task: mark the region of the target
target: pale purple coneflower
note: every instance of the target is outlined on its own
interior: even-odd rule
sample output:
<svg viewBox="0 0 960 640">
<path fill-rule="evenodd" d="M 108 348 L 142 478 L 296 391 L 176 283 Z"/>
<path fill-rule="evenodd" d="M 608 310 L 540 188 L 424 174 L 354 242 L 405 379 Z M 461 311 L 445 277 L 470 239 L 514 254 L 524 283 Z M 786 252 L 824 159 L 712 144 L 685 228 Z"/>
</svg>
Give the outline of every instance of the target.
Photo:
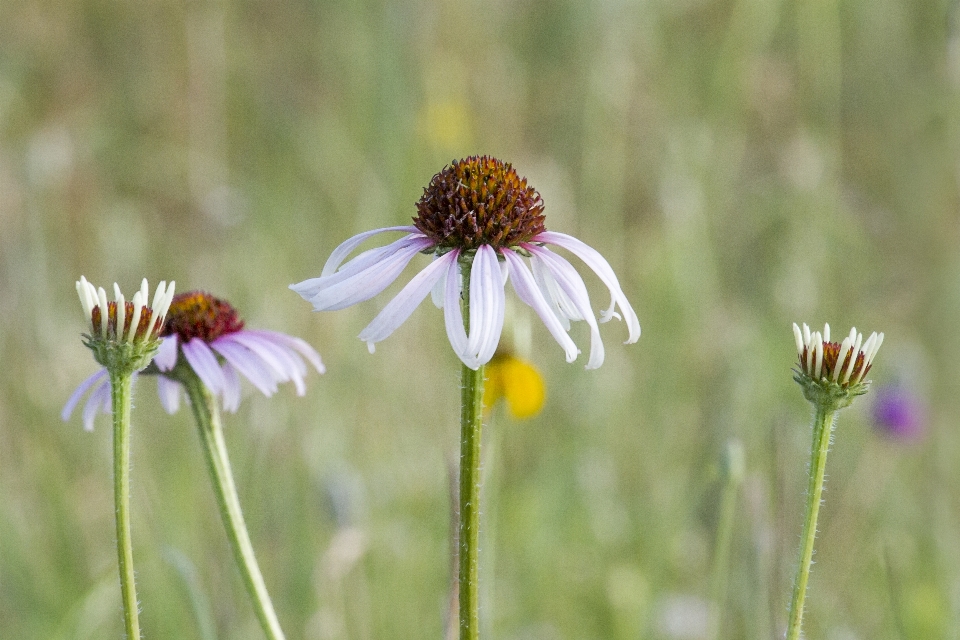
<svg viewBox="0 0 960 640">
<path fill-rule="evenodd" d="M 259 390 L 268 397 L 277 391 L 279 382 L 293 381 L 298 395 L 304 395 L 307 361 L 322 374 L 325 370 L 319 355 L 311 346 L 301 339 L 281 333 L 263 330 L 248 330 L 234 308 L 228 303 L 206 293 L 193 291 L 175 296 L 170 302 L 165 325 L 160 333 L 162 341 L 153 362 L 158 374 L 158 391 L 162 406 L 170 414 L 179 409 L 182 386 L 170 373 L 179 365 L 189 366 L 212 393 L 221 399 L 225 410 L 235 412 L 239 406 L 241 393 L 239 375 L 243 375 Z M 110 390 L 106 370 L 101 370 L 91 376 L 77 388 L 63 409 L 62 418 L 66 421 L 85 393 L 92 388 L 83 412 L 84 429 L 91 430 L 97 410 L 110 412 Z"/>
<path fill-rule="evenodd" d="M 432 253 L 436 257 L 394 297 L 359 335 L 373 353 L 374 345 L 391 335 L 432 291 L 434 304 L 444 310 L 446 333 L 455 352 L 465 365 L 475 370 L 492 359 L 500 339 L 504 318 L 506 280 L 510 281 L 519 298 L 536 312 L 566 354 L 567 363 L 575 360 L 580 352 L 568 333 L 571 321 L 585 321 L 590 329 L 591 347 L 586 369 L 598 368 L 604 360 L 604 348 L 585 284 L 573 265 L 546 245 L 567 249 L 586 263 L 610 291 L 612 301 L 607 309 L 601 310 L 599 323 L 622 317 L 628 327 L 628 343 L 636 342 L 640 335 L 639 321 L 607 260 L 599 252 L 572 236 L 546 230 L 540 195 L 507 163 L 485 156 L 456 161 L 434 176 L 417 205 L 418 213 L 413 225 L 382 228 L 359 234 L 338 245 L 324 265 L 320 276 L 289 286 L 319 311 L 338 310 L 375 297 L 393 282 L 417 253 Z M 369 237 L 386 232 L 405 232 L 406 236 L 387 245 L 363 252 L 344 264 L 344 260 Z M 469 299 L 469 333 L 465 330 L 460 301 L 464 292 Z M 470 268 L 469 291 L 463 292 L 461 268 Z"/>
</svg>

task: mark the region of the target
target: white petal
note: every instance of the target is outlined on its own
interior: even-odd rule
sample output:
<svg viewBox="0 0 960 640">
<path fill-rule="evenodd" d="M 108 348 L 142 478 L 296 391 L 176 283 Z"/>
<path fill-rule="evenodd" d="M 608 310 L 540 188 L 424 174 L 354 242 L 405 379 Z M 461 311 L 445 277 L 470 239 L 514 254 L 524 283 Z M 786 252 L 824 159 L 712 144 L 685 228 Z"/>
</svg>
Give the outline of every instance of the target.
<svg viewBox="0 0 960 640">
<path fill-rule="evenodd" d="M 465 364 L 475 370 L 480 367 L 475 358 L 466 355 L 468 339 L 465 329 L 462 315 L 461 304 L 462 276 L 458 260 L 459 250 L 450 252 L 455 255 L 450 260 L 446 273 L 441 277 L 445 282 L 444 303 L 443 303 L 445 326 L 448 338 L 455 353 Z"/>
<path fill-rule="evenodd" d="M 358 337 L 369 345 L 383 340 L 402 324 L 430 292 L 437 280 L 442 276 L 450 261 L 456 258 L 455 252 L 451 252 L 434 261 L 419 273 L 397 294 L 359 335 Z"/>
<path fill-rule="evenodd" d="M 534 280 L 551 309 L 558 319 L 565 331 L 570 331 L 570 320 L 578 321 L 584 319 L 577 311 L 575 306 L 566 294 L 560 289 L 550 271 L 544 267 L 542 261 L 532 254 L 530 262 Z"/>
<path fill-rule="evenodd" d="M 134 340 L 141 315 L 143 306 L 143 298 L 142 294 L 139 290 L 134 296 L 132 302 L 133 309 L 131 319 L 130 327 L 126 335 L 126 341 L 131 342 Z"/>
<path fill-rule="evenodd" d="M 840 376 L 840 370 L 843 366 L 843 363 L 851 346 L 851 342 L 849 337 L 845 337 L 841 343 L 838 357 L 831 379 L 832 381 L 837 382 Z"/>
<path fill-rule="evenodd" d="M 808 347 L 808 349 L 811 344 L 811 337 L 809 328 L 807 324 L 803 322 L 803 331 L 804 345 Z"/>
<path fill-rule="evenodd" d="M 99 305 L 101 313 L 101 334 L 105 340 L 107 338 L 108 320 L 109 318 L 107 296 L 104 290 L 101 286 L 97 292 Z"/>
<path fill-rule="evenodd" d="M 505 303 L 502 276 L 496 251 L 488 245 L 481 245 L 477 251 L 471 268 L 469 305 L 470 329 L 466 355 L 475 357 L 481 365 L 489 361 L 498 345 L 502 330 Z"/>
<path fill-rule="evenodd" d="M 155 317 L 156 317 L 158 309 L 163 298 L 165 297 L 166 291 L 165 289 L 166 281 L 161 281 L 158 286 L 155 292 L 152 303 L 150 308 L 154 311 Z"/>
<path fill-rule="evenodd" d="M 530 271 L 519 256 L 512 251 L 503 251 L 505 263 L 510 271 L 513 288 L 519 298 L 537 313 L 551 334 L 564 350 L 567 362 L 573 362 L 579 354 L 579 350 L 564 329 L 558 317 L 537 286 Z"/>
<path fill-rule="evenodd" d="M 565 234 L 554 232 L 543 232 L 533 238 L 533 242 L 544 242 L 565 248 L 573 253 L 592 269 L 607 287 L 611 295 L 611 302 L 609 308 L 601 314 L 601 322 L 605 322 L 612 317 L 615 306 L 619 307 L 626 323 L 628 328 L 628 337 L 627 344 L 636 342 L 640 338 L 641 330 L 637 316 L 622 290 L 616 275 L 605 258 L 593 248 L 576 238 Z"/>
<path fill-rule="evenodd" d="M 793 330 L 795 338 L 798 354 L 802 357 L 804 345 L 803 341 L 803 337 L 800 329 L 796 323 L 793 323 Z"/>
<path fill-rule="evenodd" d="M 436 308 L 441 309 L 443 308 L 447 281 L 447 273 L 441 276 L 431 291 L 431 299 Z"/>
<path fill-rule="evenodd" d="M 419 230 L 413 225 L 382 228 L 362 233 L 352 237 L 339 245 L 331 254 L 324 266 L 320 277 L 332 275 L 351 252 L 368 238 L 381 233 L 395 231 L 399 231 L 414 234 L 420 234 Z"/>
<path fill-rule="evenodd" d="M 824 328 L 824 330 L 822 336 L 824 341 L 826 342 L 830 342 L 830 327 L 828 323 L 825 323 Z"/>
<path fill-rule="evenodd" d="M 844 373 L 841 383 L 846 384 L 849 380 L 851 374 L 856 362 L 856 360 L 860 350 L 862 339 L 862 334 L 857 334 L 855 345 L 851 348 L 851 356 L 850 361 Z"/>
<path fill-rule="evenodd" d="M 588 293 L 582 279 L 568 261 L 544 248 L 531 245 L 525 248 L 535 257 L 543 261 L 543 265 L 551 272 L 561 290 L 563 290 L 589 325 L 591 336 L 591 350 L 589 360 L 586 369 L 594 369 L 600 366 L 604 359 L 604 348 L 600 338 L 598 325 L 590 304 Z"/>
<path fill-rule="evenodd" d="M 822 335 L 818 332 L 816 335 L 815 360 L 814 378 L 818 380 L 821 378 L 822 365 L 823 361 L 823 344 Z"/>
<path fill-rule="evenodd" d="M 116 313 L 117 318 L 116 327 L 117 341 L 124 341 L 124 327 L 126 318 L 125 309 L 125 301 L 124 296 L 120 293 L 118 288 L 117 292 L 116 303 L 117 312 Z"/>
<path fill-rule="evenodd" d="M 95 305 L 89 291 L 88 283 L 83 275 L 80 280 L 76 282 L 76 290 L 81 302 L 81 303 L 85 317 L 89 320 L 91 317 L 92 310 Z"/>
</svg>

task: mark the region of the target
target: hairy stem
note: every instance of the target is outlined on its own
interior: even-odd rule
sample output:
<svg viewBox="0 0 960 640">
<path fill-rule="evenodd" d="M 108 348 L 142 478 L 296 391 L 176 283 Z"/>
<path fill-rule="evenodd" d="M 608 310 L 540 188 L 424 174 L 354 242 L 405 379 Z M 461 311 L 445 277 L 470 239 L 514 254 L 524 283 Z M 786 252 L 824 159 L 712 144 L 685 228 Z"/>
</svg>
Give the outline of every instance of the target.
<svg viewBox="0 0 960 640">
<path fill-rule="evenodd" d="M 811 447 L 810 475 L 807 496 L 806 514 L 801 539 L 801 548 L 788 619 L 787 640 L 798 640 L 800 636 L 805 598 L 812 560 L 817 529 L 817 521 L 823 490 L 826 460 L 835 419 L 835 411 L 828 410 L 821 406 L 817 406 L 813 424 L 813 439 Z"/>
<path fill-rule="evenodd" d="M 458 539 L 460 640 L 475 640 L 479 639 L 478 567 L 480 516 L 481 458 L 480 453 L 482 425 L 482 401 L 485 366 L 480 366 L 476 371 L 462 364 L 461 375 L 461 443 L 459 497 L 459 530 Z M 463 314 L 465 322 L 469 326 L 469 288 L 470 266 L 463 266 Z"/>
<path fill-rule="evenodd" d="M 198 426 L 204 453 L 221 516 L 234 557 L 260 623 L 268 640 L 284 640 L 284 636 L 261 574 L 246 527 L 231 469 L 223 433 L 219 410 L 215 398 L 192 371 L 184 382 Z"/>
<path fill-rule="evenodd" d="M 128 373 L 111 373 L 110 378 L 113 414 L 114 488 L 116 515 L 116 530 L 119 572 L 124 618 L 124 629 L 129 640 L 139 640 L 141 636 L 138 616 L 139 612 L 136 592 L 129 510 L 130 496 L 129 472 L 130 466 L 130 425 L 132 376 Z"/>
</svg>

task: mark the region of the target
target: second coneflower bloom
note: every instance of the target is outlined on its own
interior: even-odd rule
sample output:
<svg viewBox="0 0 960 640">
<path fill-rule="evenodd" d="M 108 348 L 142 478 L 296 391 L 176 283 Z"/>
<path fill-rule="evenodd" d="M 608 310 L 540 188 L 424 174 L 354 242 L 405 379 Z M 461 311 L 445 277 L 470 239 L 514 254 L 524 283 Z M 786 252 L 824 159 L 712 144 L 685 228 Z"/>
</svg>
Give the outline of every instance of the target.
<svg viewBox="0 0 960 640">
<path fill-rule="evenodd" d="M 571 321 L 585 321 L 590 328 L 591 346 L 587 369 L 599 368 L 605 358 L 597 321 L 583 279 L 567 260 L 549 249 L 549 245 L 568 250 L 586 263 L 607 287 L 612 297 L 608 308 L 600 312 L 599 323 L 622 317 L 628 329 L 627 343 L 634 343 L 640 336 L 639 321 L 610 265 L 597 251 L 572 236 L 546 230 L 541 196 L 507 163 L 485 156 L 456 161 L 434 176 L 417 205 L 418 212 L 413 225 L 382 228 L 356 235 L 335 248 L 319 276 L 290 286 L 319 311 L 338 310 L 372 298 L 393 283 L 417 253 L 433 254 L 435 260 L 418 273 L 358 336 L 372 349 L 399 327 L 431 291 L 435 303 L 444 310 L 447 335 L 456 355 L 472 370 L 490 362 L 498 346 L 504 320 L 505 286 L 508 279 L 519 298 L 535 311 L 564 350 L 569 363 L 581 353 L 568 334 Z M 365 251 L 344 264 L 345 259 L 370 236 L 386 232 L 403 232 L 407 235 L 389 245 Z M 461 297 L 469 299 L 468 332 L 465 328 L 460 305 Z M 470 269 L 469 290 L 462 285 L 461 268 Z"/>
<path fill-rule="evenodd" d="M 221 398 L 225 410 L 233 412 L 238 409 L 240 398 L 239 374 L 246 378 L 260 391 L 268 397 L 277 391 L 278 383 L 293 381 L 298 395 L 305 393 L 304 379 L 309 362 L 321 375 L 325 370 L 319 354 L 307 343 L 301 339 L 278 332 L 246 329 L 238 313 L 228 302 L 201 291 L 192 291 L 175 296 L 171 302 L 166 324 L 161 334 L 163 341 L 153 362 L 162 374 L 172 371 L 183 360 L 215 396 Z M 161 375 L 158 381 L 160 398 L 167 412 L 175 412 L 179 406 L 180 384 L 168 375 Z"/>
</svg>

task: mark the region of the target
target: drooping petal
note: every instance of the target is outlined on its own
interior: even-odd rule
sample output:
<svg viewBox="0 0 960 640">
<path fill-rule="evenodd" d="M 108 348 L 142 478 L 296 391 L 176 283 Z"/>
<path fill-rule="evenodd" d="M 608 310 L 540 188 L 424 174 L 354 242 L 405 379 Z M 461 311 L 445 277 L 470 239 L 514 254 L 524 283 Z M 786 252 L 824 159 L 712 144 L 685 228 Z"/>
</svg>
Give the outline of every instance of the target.
<svg viewBox="0 0 960 640">
<path fill-rule="evenodd" d="M 512 285 L 519 298 L 537 313 L 551 334 L 564 350 L 567 362 L 573 362 L 577 357 L 580 351 L 564 329 L 562 324 L 536 284 L 530 271 L 519 256 L 511 250 L 501 252 L 505 259 L 505 263 L 510 271 Z"/>
<path fill-rule="evenodd" d="M 274 379 L 279 382 L 284 382 L 291 379 L 291 373 L 298 376 L 298 370 L 296 364 L 292 362 L 289 355 L 273 343 L 259 338 L 248 331 L 240 331 L 221 338 L 240 344 L 255 353 L 271 371 Z M 305 366 L 301 364 L 304 374 L 306 371 Z"/>
<path fill-rule="evenodd" d="M 213 394 L 221 396 L 224 392 L 226 382 L 220 365 L 211 349 L 200 337 L 190 340 L 182 345 L 184 356 L 197 375 Z"/>
<path fill-rule="evenodd" d="M 210 343 L 211 348 L 221 355 L 228 363 L 251 382 L 260 392 L 269 397 L 277 391 L 277 382 L 269 366 L 267 366 L 259 356 L 249 349 L 237 343 L 230 339 L 231 334 L 227 334 Z"/>
<path fill-rule="evenodd" d="M 61 420 L 67 421 L 83 396 L 90 388 L 105 380 L 108 374 L 105 368 L 99 370 L 80 383 L 76 389 L 72 394 L 63 408 L 61 414 Z"/>
<path fill-rule="evenodd" d="M 359 338 L 368 344 L 370 348 L 387 337 L 408 318 L 413 311 L 430 292 L 435 283 L 443 275 L 451 260 L 456 260 L 456 252 L 451 252 L 434 261 L 414 277 L 384 308 L 360 334 Z"/>
<path fill-rule="evenodd" d="M 591 347 L 590 356 L 586 368 L 593 369 L 598 368 L 604 360 L 604 348 L 599 333 L 598 325 L 590 304 L 588 293 L 581 277 L 568 261 L 544 248 L 531 245 L 524 247 L 531 253 L 532 261 L 539 260 L 555 279 L 559 288 L 565 293 L 578 312 L 589 325 L 591 336 Z"/>
<path fill-rule="evenodd" d="M 178 349 L 178 337 L 175 333 L 162 339 L 156 355 L 153 360 L 161 372 L 170 371 L 176 364 Z"/>
<path fill-rule="evenodd" d="M 570 322 L 583 320 L 582 314 L 578 312 L 575 305 L 558 285 L 548 269 L 543 266 L 542 261 L 531 257 L 531 267 L 534 280 L 548 304 L 559 320 L 565 331 L 570 331 Z"/>
<path fill-rule="evenodd" d="M 179 383 L 161 375 L 157 377 L 158 393 L 160 402 L 164 410 L 171 415 L 177 412 L 179 408 L 181 387 Z"/>
<path fill-rule="evenodd" d="M 377 247 L 366 251 L 356 256 L 336 271 L 316 278 L 312 278 L 290 286 L 290 288 L 309 301 L 321 291 L 356 275 L 376 265 L 400 251 L 413 246 L 425 247 L 432 244 L 421 236 L 406 236 L 383 247 Z"/>
<path fill-rule="evenodd" d="M 239 407 L 241 394 L 240 381 L 236 369 L 227 362 L 222 365 L 221 368 L 225 382 L 224 386 L 223 399 L 224 410 L 234 414 Z"/>
<path fill-rule="evenodd" d="M 490 245 L 481 245 L 476 252 L 471 271 L 470 284 L 470 328 L 466 354 L 475 358 L 481 366 L 489 361 L 495 351 L 500 339 L 503 325 L 505 301 L 503 277 L 496 252 Z"/>
<path fill-rule="evenodd" d="M 436 308 L 441 309 L 443 308 L 446 289 L 447 275 L 445 272 L 439 279 L 432 289 L 431 292 L 431 299 Z"/>
<path fill-rule="evenodd" d="M 367 239 L 377 234 L 394 231 L 422 235 L 416 227 L 411 225 L 379 228 L 378 229 L 362 233 L 352 237 L 340 244 L 331 254 L 324 266 L 322 271 L 321 276 L 326 276 L 336 272 L 338 268 L 349 254 Z"/>
<path fill-rule="evenodd" d="M 252 330 L 246 332 L 260 336 L 293 350 L 302 356 L 321 374 L 325 373 L 325 368 L 318 352 L 308 343 L 302 339 L 283 333 L 266 330 Z"/>
<path fill-rule="evenodd" d="M 99 384 L 93 391 L 88 398 L 83 411 L 83 422 L 85 431 L 93 431 L 94 427 L 94 419 L 98 411 L 109 414 L 111 411 L 111 385 L 108 378 Z"/>
<path fill-rule="evenodd" d="M 607 321 L 614 316 L 614 308 L 618 305 L 628 328 L 628 339 L 626 343 L 634 343 L 639 339 L 641 331 L 637 316 L 622 290 L 616 275 L 605 258 L 597 251 L 578 239 L 566 234 L 548 231 L 539 234 L 533 238 L 533 242 L 542 242 L 559 246 L 568 250 L 578 257 L 593 270 L 610 291 L 611 295 L 611 302 L 609 308 L 601 314 L 601 322 Z"/>
<path fill-rule="evenodd" d="M 475 370 L 480 366 L 476 359 L 466 355 L 468 339 L 464 326 L 461 307 L 462 278 L 458 261 L 459 255 L 459 249 L 450 253 L 455 254 L 451 259 L 446 274 L 442 277 L 445 281 L 444 301 L 443 306 L 446 331 L 453 350 L 464 363 Z"/>
<path fill-rule="evenodd" d="M 321 288 L 315 295 L 306 299 L 319 311 L 339 310 L 369 299 L 380 293 L 396 279 L 415 255 L 432 245 L 431 241 L 424 239 L 414 239 L 387 257 L 344 279 L 339 279 L 337 273 L 330 276 L 329 286 L 325 283 L 314 283 L 314 289 Z"/>
</svg>

